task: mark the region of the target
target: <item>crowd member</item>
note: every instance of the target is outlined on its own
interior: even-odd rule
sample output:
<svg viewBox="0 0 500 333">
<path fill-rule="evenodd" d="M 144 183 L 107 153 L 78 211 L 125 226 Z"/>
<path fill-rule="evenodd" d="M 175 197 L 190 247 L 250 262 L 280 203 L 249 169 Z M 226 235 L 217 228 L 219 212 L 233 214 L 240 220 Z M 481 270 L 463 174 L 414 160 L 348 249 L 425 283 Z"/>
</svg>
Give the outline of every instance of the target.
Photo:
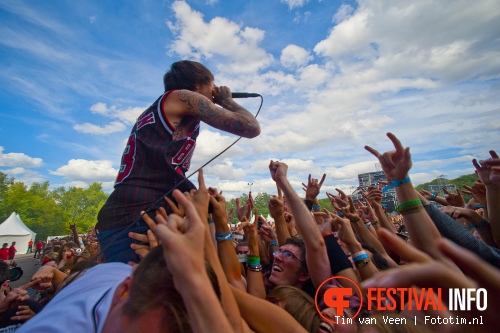
<svg viewBox="0 0 500 333">
<path fill-rule="evenodd" d="M 7 261 L 9 260 L 9 252 L 8 243 L 3 243 L 2 248 L 0 250 L 0 260 Z"/>
<path fill-rule="evenodd" d="M 28 248 L 26 254 L 31 253 L 33 253 L 33 243 L 34 243 L 32 239 L 30 239 L 30 241 L 28 243 Z"/>
<path fill-rule="evenodd" d="M 35 250 L 34 257 L 32 258 L 37 258 L 37 254 L 38 256 L 38 258 L 41 254 L 42 248 L 43 248 L 43 244 L 41 240 L 38 240 L 35 245 Z"/>
<path fill-rule="evenodd" d="M 15 249 L 16 242 L 14 242 L 16 241 L 12 242 L 10 247 L 9 248 L 9 254 L 8 258 L 9 260 L 13 260 L 17 251 L 16 247 Z"/>
<path fill-rule="evenodd" d="M 78 310 L 77 332 L 88 329 L 93 315 L 99 319 L 96 325 L 106 329 L 134 330 L 140 325 L 161 325 L 166 331 L 171 323 L 156 321 L 163 312 L 149 312 L 152 299 L 165 298 L 166 294 L 159 292 L 154 273 L 162 272 L 174 278 L 167 297 L 173 307 L 183 303 L 185 310 L 178 318 L 189 318 L 190 328 L 196 331 L 202 323 L 205 331 L 211 331 L 215 324 L 228 325 L 216 330 L 226 329 L 261 332 L 381 332 L 463 332 L 494 331 L 500 322 L 497 313 L 500 309 L 495 301 L 500 295 L 500 272 L 486 263 L 485 259 L 495 264 L 498 215 L 495 209 L 500 203 L 496 193 L 500 185 L 500 177 L 496 174 L 500 160 L 493 152 L 491 160 L 475 162 L 485 189 L 483 206 L 488 207 L 489 219 L 472 211 L 473 203 L 467 203 L 465 208 L 454 206 L 462 204 L 450 192 L 447 206 L 440 210 L 413 189 L 409 175 L 412 162 L 408 147 L 404 148 L 394 135 L 388 134 L 396 149 L 382 154 L 370 146 L 365 148 L 378 158 L 390 183 L 394 186 L 399 203 L 398 209 L 405 231 L 395 228 L 393 221 L 381 207 L 382 189 L 378 186 L 366 189 L 363 202 L 354 203 L 351 197 L 339 190 L 339 195 L 329 195 L 333 209 L 319 211 L 316 200 L 326 175 L 319 180 L 310 177 L 304 186 L 306 201 L 299 197 L 287 178 L 286 163 L 270 161 L 270 172 L 279 193 L 269 201 L 270 212 L 275 221 L 275 230 L 264 223 L 258 231 L 258 212 L 254 223 L 248 222 L 252 206 L 250 200 L 238 207 L 237 214 L 246 244 L 235 250 L 223 195 L 215 189 L 205 187 L 201 171 L 199 177 L 199 189 L 181 195 L 177 190 L 174 195 L 180 205 L 170 215 L 162 208 L 158 209 L 154 222 L 147 213 L 142 216 L 149 229 L 146 234 L 131 233 L 129 237 L 144 244 L 131 244 L 131 249 L 144 258 L 135 274 L 118 263 L 99 264 L 93 268 L 62 282 L 66 276 L 52 267 L 43 268 L 34 278 L 44 280 L 37 285 L 66 286 L 59 291 L 43 312 L 29 321 L 24 328 L 34 330 L 53 329 L 41 324 L 53 319 L 80 292 L 90 310 L 105 292 L 99 281 L 110 290 L 96 312 Z M 362 308 L 358 314 L 353 310 L 365 295 L 363 291 L 348 298 L 349 306 L 342 314 L 322 301 L 315 302 L 321 312 L 314 312 L 315 304 L 300 288 L 321 300 L 329 288 L 346 288 L 343 276 L 365 287 L 402 288 L 416 286 L 423 288 L 444 288 L 443 302 L 448 300 L 447 288 L 486 288 L 488 292 L 488 305 L 485 311 L 440 310 L 431 314 L 430 310 L 415 311 L 415 302 L 406 302 L 403 308 L 392 311 Z M 204 288 L 213 318 L 208 319 L 207 304 L 198 303 L 192 293 L 199 282 L 193 277 L 200 273 L 205 284 L 206 266 L 201 264 L 204 256 L 217 280 L 215 290 Z M 458 316 L 469 319 L 484 316 L 484 325 L 459 325 L 427 324 L 425 315 Z M 209 201 L 212 207 L 216 245 L 212 241 L 207 221 Z M 383 317 L 398 320 L 412 318 L 411 324 L 382 325 Z M 362 324 L 356 319 L 348 325 L 339 323 L 339 318 L 356 317 L 376 320 Z M 264 259 L 273 262 L 267 285 L 262 263 Z M 246 271 L 241 269 L 237 254 L 247 252 Z M 98 287 L 95 297 L 85 298 L 91 286 Z M 133 292 L 135 283 L 141 283 L 141 299 Z M 127 302 L 140 304 L 142 312 L 128 307 Z M 338 277 L 321 288 L 322 282 L 334 276 Z M 217 319 L 223 310 L 228 316 L 221 322 Z M 473 237 L 472 229 L 480 231 L 480 239 Z M 444 237 L 454 240 L 459 245 L 451 245 Z M 146 271 L 151 275 L 148 279 L 142 276 Z M 127 317 L 136 312 L 136 318 Z"/>
<path fill-rule="evenodd" d="M 124 230 L 146 233 L 147 227 L 138 217 L 137 213 L 154 204 L 150 212 L 152 214 L 163 204 L 157 200 L 176 187 L 183 192 L 191 190 L 195 186 L 184 176 L 189 168 L 199 130 L 200 120 L 220 130 L 248 138 L 252 138 L 260 134 L 259 124 L 252 114 L 235 102 L 232 98 L 230 88 L 223 86 L 215 87 L 213 74 L 204 66 L 198 62 L 183 60 L 172 64 L 170 69 L 164 76 L 164 85 L 165 91 L 138 119 L 128 140 L 126 149 L 122 157 L 121 166 L 115 184 L 114 190 L 99 213 L 96 227 L 99 231 L 97 236 L 106 261 L 137 262 L 138 258 L 130 248 L 131 240 L 124 234 Z"/>
<path fill-rule="evenodd" d="M 183 208 L 188 219 L 187 223 L 177 216 L 172 214 L 167 223 L 158 225 L 155 229 L 156 234 L 162 241 L 162 245 L 153 249 L 133 272 L 131 266 L 121 263 L 106 263 L 95 266 L 61 290 L 39 315 L 22 326 L 18 332 L 46 331 L 55 332 L 66 332 L 69 325 L 73 332 L 104 331 L 109 332 L 132 332 L 145 331 L 150 332 L 171 331 L 175 332 L 186 331 L 191 327 L 193 332 L 231 332 L 231 327 L 220 305 L 217 294 L 217 279 L 206 268 L 203 257 L 203 246 L 192 246 L 192 244 L 203 245 L 205 234 L 205 226 L 198 214 L 194 205 L 179 191 L 174 191 L 174 197 Z M 51 283 L 61 284 L 61 275 L 52 268 L 35 273 L 33 279 L 40 280 L 39 287 Z M 59 316 L 63 309 L 72 316 Z M 211 284 L 214 288 L 205 288 Z"/>
</svg>

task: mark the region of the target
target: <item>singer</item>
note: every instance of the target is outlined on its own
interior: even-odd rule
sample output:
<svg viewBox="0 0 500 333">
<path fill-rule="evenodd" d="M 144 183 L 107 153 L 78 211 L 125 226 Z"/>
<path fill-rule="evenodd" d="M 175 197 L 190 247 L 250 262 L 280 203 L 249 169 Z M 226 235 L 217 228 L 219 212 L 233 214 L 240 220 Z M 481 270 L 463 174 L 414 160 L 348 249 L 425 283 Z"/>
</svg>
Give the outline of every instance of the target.
<svg viewBox="0 0 500 333">
<path fill-rule="evenodd" d="M 137 221 L 140 212 L 146 209 L 183 180 L 185 181 L 177 188 L 183 192 L 196 188 L 185 176 L 190 166 L 190 161 L 194 151 L 201 121 L 220 130 L 248 138 L 252 138 L 260 135 L 260 126 L 252 114 L 233 100 L 230 88 L 223 86 L 215 86 L 213 74 L 203 64 L 193 61 L 183 60 L 172 64 L 170 69 L 163 77 L 165 92 L 148 108 L 138 118 L 132 130 L 122 157 L 118 174 L 113 191 L 98 214 L 97 235 L 106 262 L 116 261 L 125 263 L 129 261 L 138 262 L 139 258 L 129 246 L 133 241 L 124 230 L 133 223 L 133 227 L 127 229 L 128 232 L 146 233 L 148 226 L 142 221 Z M 149 215 L 154 215 L 154 210 L 166 202 L 162 201 Z"/>
</svg>

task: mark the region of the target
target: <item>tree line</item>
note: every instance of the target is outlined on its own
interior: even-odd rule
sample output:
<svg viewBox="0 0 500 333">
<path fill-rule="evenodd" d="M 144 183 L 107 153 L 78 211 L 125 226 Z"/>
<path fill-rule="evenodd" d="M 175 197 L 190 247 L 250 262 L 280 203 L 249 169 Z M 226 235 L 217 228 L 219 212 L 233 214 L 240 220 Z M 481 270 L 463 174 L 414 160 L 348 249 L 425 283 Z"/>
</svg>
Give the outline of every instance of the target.
<svg viewBox="0 0 500 333">
<path fill-rule="evenodd" d="M 75 187 L 59 187 L 53 190 L 49 189 L 50 185 L 48 181 L 41 183 L 35 182 L 29 187 L 21 181 L 17 181 L 0 171 L 0 223 L 10 216 L 12 212 L 16 212 L 27 226 L 37 234 L 37 239 L 45 240 L 49 236 L 70 234 L 69 224 L 76 224 L 80 233 L 86 233 L 89 228 L 97 223 L 97 214 L 106 201 L 108 196 L 103 190 L 100 183 L 93 183 L 86 189 Z"/>
</svg>

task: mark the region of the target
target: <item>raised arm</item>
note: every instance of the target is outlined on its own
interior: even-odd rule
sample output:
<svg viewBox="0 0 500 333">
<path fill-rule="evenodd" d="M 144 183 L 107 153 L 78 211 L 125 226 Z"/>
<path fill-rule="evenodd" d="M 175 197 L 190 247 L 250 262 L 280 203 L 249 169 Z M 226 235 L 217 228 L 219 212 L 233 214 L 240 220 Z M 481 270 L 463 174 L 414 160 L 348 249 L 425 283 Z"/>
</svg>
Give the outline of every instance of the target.
<svg viewBox="0 0 500 333">
<path fill-rule="evenodd" d="M 421 205 L 419 197 L 410 180 L 408 173 L 412 165 L 411 157 L 409 147 L 405 148 L 394 134 L 388 132 L 387 135 L 394 145 L 395 150 L 381 154 L 376 150 L 368 146 L 364 148 L 377 157 L 387 178 L 398 185 L 395 188 L 397 197 L 400 204 L 400 211 L 403 216 L 403 221 L 409 233 L 413 243 L 417 248 L 427 253 L 435 258 L 442 258 L 442 254 L 437 249 L 436 244 L 441 237 L 437 229 L 430 218 Z"/>
<path fill-rule="evenodd" d="M 493 172 L 492 168 L 496 164 L 500 164 L 500 159 L 494 150 L 490 151 L 491 159 L 484 161 L 479 161 L 473 160 L 476 171 L 481 181 L 484 185 L 486 189 L 486 198 L 488 215 L 493 238 L 496 244 L 500 244 L 500 183 Z"/>
<path fill-rule="evenodd" d="M 313 284 L 317 287 L 325 280 L 331 277 L 331 271 L 329 265 L 328 257 L 324 240 L 311 213 L 305 205 L 301 198 L 296 193 L 286 177 L 288 166 L 284 163 L 271 161 L 269 166 L 272 178 L 282 190 L 284 194 L 289 202 L 291 210 L 295 220 L 297 230 L 302 237 L 306 248 L 306 259 Z"/>
</svg>

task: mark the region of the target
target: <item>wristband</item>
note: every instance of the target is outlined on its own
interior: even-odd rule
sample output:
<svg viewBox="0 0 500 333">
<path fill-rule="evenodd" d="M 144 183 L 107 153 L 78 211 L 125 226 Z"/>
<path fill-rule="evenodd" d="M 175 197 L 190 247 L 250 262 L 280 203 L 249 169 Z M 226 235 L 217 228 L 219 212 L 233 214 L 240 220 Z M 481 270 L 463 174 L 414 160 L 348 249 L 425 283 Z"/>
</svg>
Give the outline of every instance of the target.
<svg viewBox="0 0 500 333">
<path fill-rule="evenodd" d="M 216 241 L 221 242 L 221 241 L 232 240 L 232 234 L 230 231 L 226 233 L 217 233 L 216 231 Z"/>
<path fill-rule="evenodd" d="M 467 227 L 470 229 L 475 229 L 487 226 L 489 222 L 487 219 L 483 219 L 480 223 L 476 224 L 471 224 Z"/>
<path fill-rule="evenodd" d="M 367 255 L 366 253 L 355 257 L 353 255 L 353 260 L 356 264 L 356 262 L 364 259 L 369 259 L 368 253 Z"/>
<path fill-rule="evenodd" d="M 431 200 L 435 200 L 437 195 L 437 192 L 433 192 L 431 195 Z"/>
<path fill-rule="evenodd" d="M 260 264 L 260 258 L 259 256 L 255 256 L 247 255 L 247 264 L 250 266 L 255 266 Z"/>
<path fill-rule="evenodd" d="M 356 223 L 360 221 L 360 218 L 359 217 L 353 221 L 350 222 L 355 223 Z"/>
<path fill-rule="evenodd" d="M 313 205 L 312 207 L 312 211 L 313 210 L 317 211 L 320 210 L 320 205 Z"/>
<path fill-rule="evenodd" d="M 212 218 L 209 222 L 209 224 L 214 224 L 214 220 Z"/>
<path fill-rule="evenodd" d="M 396 210 L 399 211 L 403 208 L 409 207 L 414 205 L 418 205 L 422 203 L 421 202 L 420 199 L 415 199 L 417 200 L 413 200 L 405 202 L 399 205 L 398 206 Z"/>
<path fill-rule="evenodd" d="M 371 222 L 367 222 L 366 224 L 365 222 L 365 227 L 368 228 L 373 224 Z"/>
<path fill-rule="evenodd" d="M 391 184 L 383 188 L 382 193 L 384 193 L 391 189 L 396 187 L 400 187 L 403 183 L 404 184 L 411 182 L 410 178 L 408 177 L 404 178 L 406 179 L 401 180 L 393 179 L 391 180 Z"/>
<path fill-rule="evenodd" d="M 307 207 L 309 210 L 310 211 L 312 210 L 313 204 L 313 200 L 311 200 L 305 199 L 304 202 Z"/>
<path fill-rule="evenodd" d="M 359 256 L 363 254 L 365 254 L 367 253 L 363 250 L 360 251 L 353 254 L 352 255 L 353 258 Z"/>
<path fill-rule="evenodd" d="M 277 239 L 275 239 L 270 243 L 268 244 L 271 246 L 278 246 L 278 244 Z"/>
<path fill-rule="evenodd" d="M 379 221 L 373 221 L 372 224 L 374 226 L 379 224 Z"/>
</svg>

